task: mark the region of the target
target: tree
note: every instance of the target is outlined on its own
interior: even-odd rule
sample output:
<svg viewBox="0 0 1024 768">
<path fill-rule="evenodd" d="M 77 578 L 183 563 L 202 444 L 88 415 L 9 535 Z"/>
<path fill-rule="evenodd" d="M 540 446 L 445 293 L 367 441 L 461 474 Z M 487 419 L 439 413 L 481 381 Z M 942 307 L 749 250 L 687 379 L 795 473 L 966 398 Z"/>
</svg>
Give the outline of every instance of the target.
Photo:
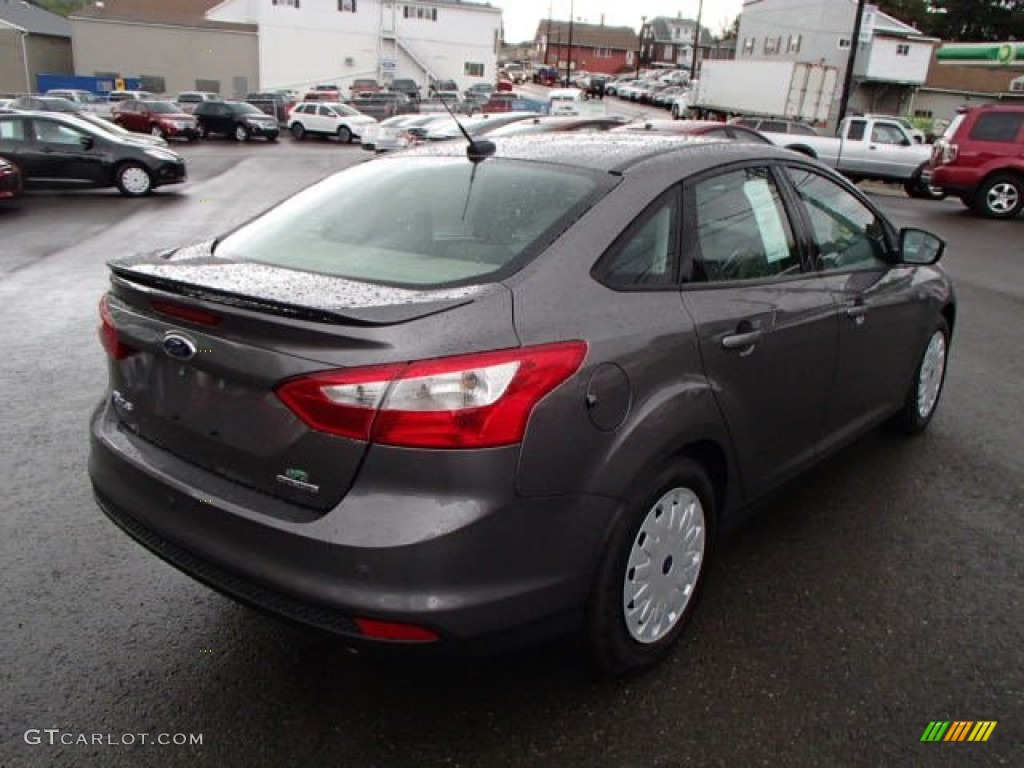
<svg viewBox="0 0 1024 768">
<path fill-rule="evenodd" d="M 926 34 L 951 42 L 981 42 L 1024 39 L 1024 0 L 877 0 L 877 6 L 886 13 L 915 26 Z"/>
</svg>

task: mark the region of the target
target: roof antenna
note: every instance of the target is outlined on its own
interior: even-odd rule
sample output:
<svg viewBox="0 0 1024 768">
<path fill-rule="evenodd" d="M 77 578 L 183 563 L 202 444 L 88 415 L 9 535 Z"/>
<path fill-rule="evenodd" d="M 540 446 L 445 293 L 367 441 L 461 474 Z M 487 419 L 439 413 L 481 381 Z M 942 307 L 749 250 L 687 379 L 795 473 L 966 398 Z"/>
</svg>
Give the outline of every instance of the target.
<svg viewBox="0 0 1024 768">
<path fill-rule="evenodd" d="M 493 155 L 496 150 L 496 145 L 492 142 L 488 140 L 483 140 L 475 141 L 469 134 L 447 104 L 446 100 L 442 97 L 440 100 L 442 105 L 455 122 L 460 131 L 468 142 L 467 153 L 468 158 L 472 163 L 476 164 Z"/>
</svg>

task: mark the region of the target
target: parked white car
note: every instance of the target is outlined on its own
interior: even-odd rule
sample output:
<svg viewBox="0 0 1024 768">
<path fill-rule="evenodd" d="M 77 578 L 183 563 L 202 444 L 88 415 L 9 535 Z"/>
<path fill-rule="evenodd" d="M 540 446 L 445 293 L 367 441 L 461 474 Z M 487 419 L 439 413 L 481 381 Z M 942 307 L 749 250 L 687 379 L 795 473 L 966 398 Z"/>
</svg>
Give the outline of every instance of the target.
<svg viewBox="0 0 1024 768">
<path fill-rule="evenodd" d="M 82 110 L 106 118 L 111 118 L 111 105 L 106 99 L 94 93 L 85 90 L 73 89 L 53 89 L 46 91 L 45 96 L 59 97 L 74 102 Z"/>
<path fill-rule="evenodd" d="M 580 105 L 583 100 L 583 91 L 578 88 L 558 88 L 550 91 L 549 96 L 549 114 L 553 116 L 574 116 L 580 114 Z"/>
<path fill-rule="evenodd" d="M 290 115 L 289 128 L 295 140 L 303 140 L 307 135 L 334 136 L 344 144 L 359 138 L 367 127 L 376 124 L 377 120 L 345 104 L 318 101 L 316 102 L 303 102 L 295 106 Z"/>
</svg>

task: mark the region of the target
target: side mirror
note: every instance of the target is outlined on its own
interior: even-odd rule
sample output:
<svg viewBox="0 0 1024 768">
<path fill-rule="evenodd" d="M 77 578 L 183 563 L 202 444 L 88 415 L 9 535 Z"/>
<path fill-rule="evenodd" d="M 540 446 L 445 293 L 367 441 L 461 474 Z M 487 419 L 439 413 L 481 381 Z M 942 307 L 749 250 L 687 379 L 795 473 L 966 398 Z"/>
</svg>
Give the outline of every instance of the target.
<svg viewBox="0 0 1024 768">
<path fill-rule="evenodd" d="M 932 265 L 939 261 L 944 252 L 946 242 L 939 237 L 923 230 L 912 228 L 902 228 L 899 235 L 899 258 L 901 263 L 915 265 Z"/>
<path fill-rule="evenodd" d="M 84 136 L 79 139 L 79 143 L 82 148 L 86 150 L 92 149 L 94 145 L 94 139 L 88 136 Z"/>
</svg>

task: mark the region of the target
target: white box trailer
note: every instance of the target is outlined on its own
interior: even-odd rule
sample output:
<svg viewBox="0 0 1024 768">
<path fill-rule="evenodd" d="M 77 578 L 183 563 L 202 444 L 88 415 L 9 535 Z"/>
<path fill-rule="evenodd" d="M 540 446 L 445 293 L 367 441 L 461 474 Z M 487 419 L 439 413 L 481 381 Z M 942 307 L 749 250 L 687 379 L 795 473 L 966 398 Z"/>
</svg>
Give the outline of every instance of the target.
<svg viewBox="0 0 1024 768">
<path fill-rule="evenodd" d="M 692 107 L 699 110 L 728 114 L 746 114 L 775 116 L 812 122 L 827 122 L 838 84 L 838 71 L 836 67 L 810 63 L 788 62 L 720 60 L 707 60 L 702 63 L 701 72 Z"/>
</svg>

